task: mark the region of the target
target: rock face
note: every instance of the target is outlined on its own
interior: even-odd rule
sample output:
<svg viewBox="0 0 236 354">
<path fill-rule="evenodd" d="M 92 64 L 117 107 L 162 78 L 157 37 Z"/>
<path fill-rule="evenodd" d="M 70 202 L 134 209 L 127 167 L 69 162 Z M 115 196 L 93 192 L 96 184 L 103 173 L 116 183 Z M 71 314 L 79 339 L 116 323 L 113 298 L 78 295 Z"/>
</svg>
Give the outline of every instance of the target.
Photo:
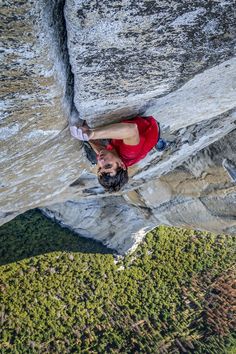
<svg viewBox="0 0 236 354">
<path fill-rule="evenodd" d="M 116 250 L 122 254 L 128 251 L 132 251 L 136 246 L 144 237 L 147 231 L 155 227 L 156 223 L 155 217 L 150 214 L 147 208 L 142 209 L 135 205 L 130 204 L 123 196 L 118 197 L 93 198 L 89 199 L 80 197 L 79 201 L 69 201 L 51 206 L 42 210 L 44 214 L 60 223 L 62 225 L 70 228 L 79 234 L 89 238 L 95 239 Z"/>
<path fill-rule="evenodd" d="M 95 197 L 74 199 L 63 204 L 56 204 L 43 210 L 45 214 L 64 225 L 69 227 L 84 236 L 94 238 L 123 254 L 134 249 L 143 238 L 146 232 L 158 225 L 171 225 L 221 233 L 236 234 L 236 187 L 222 166 L 222 162 L 225 156 L 234 159 L 236 168 L 235 152 L 236 148 L 236 129 L 221 139 L 195 154 L 194 154 L 178 167 L 159 178 L 153 178 L 148 182 L 144 182 L 139 188 L 128 191 L 121 197 Z"/>
<path fill-rule="evenodd" d="M 236 33 L 234 1 L 138 1 L 52 0 L 32 0 L 3 5 L 3 22 L 4 26 L 3 47 L 4 70 L 2 90 L 1 141 L 1 183 L 0 222 L 4 223 L 26 210 L 36 207 L 43 208 L 44 213 L 86 237 L 96 238 L 121 253 L 131 250 L 141 241 L 147 231 L 160 224 L 184 226 L 217 232 L 236 233 L 236 217 L 234 168 L 236 161 L 236 64 L 235 51 Z M 161 154 L 154 150 L 141 162 L 130 169 L 130 182 L 123 191 L 114 195 L 107 195 L 97 183 L 95 169 L 86 160 L 80 143 L 69 137 L 68 122 L 78 118 L 70 113 L 76 108 L 81 119 L 86 119 L 91 126 L 98 126 L 140 113 L 155 116 L 160 123 L 163 134 L 175 142 L 170 150 Z"/>
<path fill-rule="evenodd" d="M 4 29 L 2 55 L 3 63 L 1 88 L 2 92 L 0 139 L 1 163 L 1 197 L 0 208 L 3 222 L 28 209 L 33 208 L 37 205 L 45 205 L 57 195 L 61 193 L 75 177 L 78 170 L 73 160 L 79 158 L 78 145 L 70 139 L 66 128 L 72 100 L 72 81 L 66 45 L 66 36 L 63 13 L 63 1 L 40 0 L 30 1 L 23 1 L 5 2 L 2 7 L 2 22 Z"/>
<path fill-rule="evenodd" d="M 165 95 L 181 86 L 198 73 L 233 56 L 235 41 L 235 6 L 234 1 L 200 1 L 176 0 L 172 1 L 128 0 L 122 1 L 66 0 L 65 13 L 68 35 L 68 46 L 71 64 L 75 80 L 75 104 L 82 118 L 87 120 L 91 125 L 99 125 L 113 119 L 143 111 L 155 101 L 156 97 Z"/>
</svg>

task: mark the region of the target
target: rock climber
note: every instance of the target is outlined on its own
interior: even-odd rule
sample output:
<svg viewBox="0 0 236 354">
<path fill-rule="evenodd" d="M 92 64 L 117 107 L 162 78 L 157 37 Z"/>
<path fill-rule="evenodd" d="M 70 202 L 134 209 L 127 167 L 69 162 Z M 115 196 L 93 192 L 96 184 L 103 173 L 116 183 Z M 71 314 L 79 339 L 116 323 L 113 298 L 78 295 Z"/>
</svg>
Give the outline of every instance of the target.
<svg viewBox="0 0 236 354">
<path fill-rule="evenodd" d="M 70 127 L 71 135 L 75 138 L 89 143 L 97 155 L 97 170 L 98 180 L 105 190 L 110 192 L 119 191 L 128 181 L 128 167 L 134 165 L 145 157 L 151 149 L 161 143 L 164 144 L 163 140 L 159 138 L 160 134 L 159 130 L 159 126 L 156 120 L 152 117 L 145 117 L 137 116 L 132 119 L 127 119 L 119 123 L 116 123 L 101 127 L 92 129 L 85 123 L 81 127 L 73 126 Z M 105 146 L 101 144 L 101 139 L 110 139 L 108 144 Z M 163 146 L 159 146 L 160 152 Z"/>
</svg>

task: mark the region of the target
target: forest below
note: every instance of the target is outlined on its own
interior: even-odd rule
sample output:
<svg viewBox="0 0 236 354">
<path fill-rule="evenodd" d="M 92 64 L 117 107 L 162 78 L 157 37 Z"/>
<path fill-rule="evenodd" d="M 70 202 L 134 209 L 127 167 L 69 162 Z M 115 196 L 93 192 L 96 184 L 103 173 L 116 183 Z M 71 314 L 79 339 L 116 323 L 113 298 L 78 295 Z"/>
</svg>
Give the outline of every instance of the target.
<svg viewBox="0 0 236 354">
<path fill-rule="evenodd" d="M 235 236 L 215 235 L 210 233 L 170 227 L 158 227 L 147 234 L 145 240 L 133 254 L 121 257 L 97 242 L 83 238 L 45 218 L 39 211 L 34 210 L 21 215 L 0 228 L 1 254 L 0 282 L 1 302 L 1 353 L 133 353 L 175 353 L 234 354 L 236 349 L 236 338 L 233 332 L 235 325 L 233 314 L 235 303 Z"/>
</svg>

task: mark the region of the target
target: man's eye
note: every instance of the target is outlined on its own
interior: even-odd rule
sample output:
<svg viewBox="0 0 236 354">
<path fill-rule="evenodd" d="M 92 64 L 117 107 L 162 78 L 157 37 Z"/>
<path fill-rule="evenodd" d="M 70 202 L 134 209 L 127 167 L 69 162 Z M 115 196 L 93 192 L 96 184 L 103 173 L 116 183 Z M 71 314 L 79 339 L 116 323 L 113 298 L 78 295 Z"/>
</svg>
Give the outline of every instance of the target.
<svg viewBox="0 0 236 354">
<path fill-rule="evenodd" d="M 108 169 L 112 168 L 112 165 L 110 164 L 108 164 L 103 167 L 106 169 Z"/>
</svg>

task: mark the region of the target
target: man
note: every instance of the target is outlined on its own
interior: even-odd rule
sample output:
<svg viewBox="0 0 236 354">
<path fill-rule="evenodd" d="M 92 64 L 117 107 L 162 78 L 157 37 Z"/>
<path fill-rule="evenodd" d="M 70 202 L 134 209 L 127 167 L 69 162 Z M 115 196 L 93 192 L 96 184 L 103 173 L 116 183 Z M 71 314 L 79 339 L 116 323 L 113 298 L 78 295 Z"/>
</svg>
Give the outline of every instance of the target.
<svg viewBox="0 0 236 354">
<path fill-rule="evenodd" d="M 145 157 L 148 153 L 157 143 L 159 139 L 159 127 L 156 121 L 153 117 L 143 117 L 137 116 L 132 119 L 125 120 L 120 123 L 111 124 L 103 127 L 92 129 L 85 125 L 81 127 L 71 126 L 70 129 L 72 136 L 83 141 L 88 141 L 97 155 L 97 161 L 98 169 L 97 171 L 99 183 L 106 189 L 104 190 L 111 192 L 120 190 L 122 186 L 128 182 L 128 167 L 133 165 Z M 98 141 L 101 139 L 110 139 L 110 143 L 105 147 Z"/>
</svg>

